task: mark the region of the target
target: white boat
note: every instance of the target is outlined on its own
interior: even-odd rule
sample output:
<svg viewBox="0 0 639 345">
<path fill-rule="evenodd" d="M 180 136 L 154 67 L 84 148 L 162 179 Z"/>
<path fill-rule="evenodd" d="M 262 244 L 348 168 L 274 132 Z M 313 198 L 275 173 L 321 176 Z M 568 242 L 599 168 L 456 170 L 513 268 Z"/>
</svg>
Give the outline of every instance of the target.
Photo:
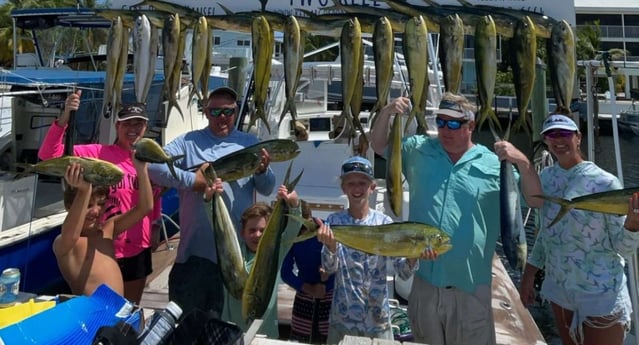
<svg viewBox="0 0 639 345">
<path fill-rule="evenodd" d="M 61 276 L 51 249 L 52 241 L 59 232 L 66 213 L 62 203 L 62 190 L 59 179 L 32 175 L 16 179 L 15 163 L 34 163 L 38 161 L 37 152 L 50 125 L 61 113 L 61 106 L 69 93 L 78 88 L 83 89 L 81 106 L 77 113 L 75 124 L 75 144 L 98 142 L 99 121 L 110 121 L 99 114 L 102 105 L 105 71 L 73 71 L 69 66 L 57 63 L 52 66 L 42 66 L 39 49 L 35 54 L 14 55 L 15 68 L 0 70 L 0 158 L 5 168 L 0 181 L 0 268 L 17 267 L 22 273 L 22 290 L 37 293 L 48 293 L 65 292 L 66 286 Z M 184 120 L 174 108 L 168 116 L 162 90 L 164 77 L 161 72 L 162 64 L 160 59 L 147 101 L 147 111 L 150 117 L 147 135 L 158 139 L 162 145 L 185 132 L 206 126 L 206 120 L 188 100 L 189 86 L 185 84 L 179 89 L 178 102 L 184 113 Z M 14 32 L 25 29 L 45 30 L 55 26 L 110 28 L 111 22 L 94 14 L 93 10 L 73 8 L 26 9 L 13 11 Z M 163 198 L 163 212 L 172 216 L 177 210 L 177 199 L 173 190 Z M 123 102 L 133 102 L 135 98 L 133 87 L 133 74 L 127 74 L 124 79 Z M 214 88 L 226 83 L 227 75 L 214 68 L 210 81 L 210 87 Z M 83 57 L 87 61 L 105 59 L 97 55 Z M 72 62 L 77 63 L 81 57 L 75 57 Z M 43 25 L 33 28 L 35 22 Z"/>
<path fill-rule="evenodd" d="M 619 129 L 634 133 L 634 135 L 639 136 L 639 110 L 636 105 L 634 99 L 631 104 L 628 108 L 624 110 L 619 113 L 618 124 Z"/>
</svg>

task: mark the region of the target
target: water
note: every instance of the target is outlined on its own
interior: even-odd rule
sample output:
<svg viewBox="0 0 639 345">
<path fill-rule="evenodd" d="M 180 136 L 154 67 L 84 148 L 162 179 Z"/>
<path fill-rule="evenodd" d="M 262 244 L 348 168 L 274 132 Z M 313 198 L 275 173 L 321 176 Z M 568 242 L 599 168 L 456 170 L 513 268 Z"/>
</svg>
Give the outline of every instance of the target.
<svg viewBox="0 0 639 345">
<path fill-rule="evenodd" d="M 624 187 L 639 187 L 639 156 L 636 151 L 639 146 L 639 136 L 621 132 L 619 139 L 619 144 Z M 603 128 L 602 134 L 594 138 L 594 162 L 600 167 L 613 174 L 618 176 L 614 140 L 610 128 Z M 550 306 L 548 303 L 542 304 L 538 302 L 528 309 L 536 322 L 542 334 L 549 345 L 561 345 Z M 529 137 L 525 134 L 516 134 L 510 141 L 530 157 L 532 153 L 532 148 Z M 494 141 L 488 130 L 475 133 L 473 140 L 486 146 L 492 148 Z M 519 287 L 521 277 L 519 272 L 511 270 L 499 246 L 497 252 L 513 280 L 514 284 Z M 534 243 L 534 232 L 533 217 L 532 214 L 526 226 L 529 251 Z M 587 158 L 588 142 L 587 135 L 583 132 L 581 147 L 583 154 Z"/>
</svg>

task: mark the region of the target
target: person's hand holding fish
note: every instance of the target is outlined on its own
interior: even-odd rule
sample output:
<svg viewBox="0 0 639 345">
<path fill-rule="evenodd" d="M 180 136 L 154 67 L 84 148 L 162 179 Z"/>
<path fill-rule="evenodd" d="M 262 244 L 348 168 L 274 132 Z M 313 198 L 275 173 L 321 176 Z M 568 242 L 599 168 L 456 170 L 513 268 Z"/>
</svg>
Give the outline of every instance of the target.
<svg viewBox="0 0 639 345">
<path fill-rule="evenodd" d="M 298 207 L 300 203 L 299 200 L 297 193 L 294 191 L 289 192 L 286 186 L 285 185 L 281 185 L 278 190 L 277 197 L 277 198 L 282 200 L 291 208 Z"/>
<path fill-rule="evenodd" d="M 639 231 L 639 193 L 635 193 L 629 198 L 628 207 L 628 211 L 626 219 L 624 223 L 624 228 L 632 232 L 636 232 Z"/>
<path fill-rule="evenodd" d="M 80 191 L 85 191 L 90 190 L 91 184 L 87 182 L 84 178 L 84 172 L 82 166 L 78 163 L 72 163 L 67 166 L 64 178 L 68 186 L 78 189 Z"/>
<path fill-rule="evenodd" d="M 270 163 L 270 155 L 266 149 L 262 148 L 261 153 L 262 153 L 261 157 L 261 161 L 255 173 L 258 174 L 263 174 L 267 170 Z"/>
<path fill-rule="evenodd" d="M 394 99 L 388 104 L 380 111 L 380 116 L 383 112 L 384 115 L 399 114 L 405 114 L 409 112 L 411 107 L 410 103 L 410 99 L 406 97 L 399 97 Z"/>
<path fill-rule="evenodd" d="M 334 254 L 336 251 L 336 246 L 337 242 L 336 241 L 333 233 L 330 228 L 328 223 L 324 223 L 320 220 L 320 226 L 318 230 L 317 235 L 318 240 L 322 243 L 328 248 L 330 252 Z"/>
<path fill-rule="evenodd" d="M 67 124 L 70 117 L 71 111 L 76 111 L 79 109 L 82 90 L 78 89 L 67 97 L 64 104 L 64 111 L 57 121 L 58 125 L 63 127 Z"/>
<path fill-rule="evenodd" d="M 494 143 L 494 149 L 500 161 L 506 160 L 518 166 L 522 164 L 530 164 L 530 162 L 526 156 L 511 143 L 505 140 L 501 140 Z"/>
<path fill-rule="evenodd" d="M 204 191 L 204 199 L 206 202 L 211 201 L 214 193 L 222 194 L 224 190 L 222 181 L 219 177 L 207 185 L 207 186 Z"/>
</svg>

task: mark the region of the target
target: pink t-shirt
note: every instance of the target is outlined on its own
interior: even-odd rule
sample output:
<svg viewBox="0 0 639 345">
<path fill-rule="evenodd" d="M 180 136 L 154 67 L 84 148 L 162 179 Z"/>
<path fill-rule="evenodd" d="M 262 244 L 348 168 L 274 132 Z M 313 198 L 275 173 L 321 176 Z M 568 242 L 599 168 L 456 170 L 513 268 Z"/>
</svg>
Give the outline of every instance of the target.
<svg viewBox="0 0 639 345">
<path fill-rule="evenodd" d="M 104 219 L 126 212 L 138 203 L 138 192 L 139 186 L 136 171 L 131 158 L 131 153 L 114 144 L 108 145 L 98 144 L 74 145 L 74 156 L 98 158 L 113 163 L 122 169 L 124 176 L 120 183 L 111 187 L 104 214 Z M 154 188 L 155 201 L 153 211 L 132 227 L 118 236 L 114 241 L 115 258 L 131 257 L 137 255 L 145 249 L 151 247 L 151 231 L 153 221 L 160 218 L 161 212 L 161 200 L 158 196 L 161 189 Z M 59 126 L 56 120 L 50 127 L 38 152 L 38 157 L 43 160 L 62 156 L 64 149 L 63 138 L 66 128 Z"/>
</svg>

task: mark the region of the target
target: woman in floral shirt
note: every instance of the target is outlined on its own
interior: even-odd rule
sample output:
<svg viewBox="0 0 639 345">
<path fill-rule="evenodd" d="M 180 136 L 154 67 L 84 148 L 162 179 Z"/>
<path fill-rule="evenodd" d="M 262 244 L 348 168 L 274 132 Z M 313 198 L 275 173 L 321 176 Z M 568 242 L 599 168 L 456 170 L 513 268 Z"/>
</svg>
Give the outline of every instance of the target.
<svg viewBox="0 0 639 345">
<path fill-rule="evenodd" d="M 551 303 L 556 322 L 563 344 L 622 344 L 626 333 L 630 328 L 630 316 L 632 308 L 627 287 L 627 279 L 624 272 L 624 257 L 629 257 L 636 252 L 639 242 L 639 199 L 636 193 L 630 200 L 627 217 L 573 209 L 561 218 L 556 224 L 550 225 L 559 212 L 560 205 L 546 201 L 541 209 L 542 222 L 540 231 L 522 278 L 520 294 L 524 305 L 530 305 L 534 300 L 533 286 L 535 274 L 541 269 L 545 268 L 545 278 L 541 290 L 542 297 Z M 584 160 L 579 149 L 582 136 L 573 120 L 563 115 L 550 115 L 544 122 L 541 134 L 558 163 L 542 171 L 540 177 L 544 194 L 569 200 L 579 196 L 623 188 L 617 177 L 600 168 L 592 162 Z"/>
</svg>

